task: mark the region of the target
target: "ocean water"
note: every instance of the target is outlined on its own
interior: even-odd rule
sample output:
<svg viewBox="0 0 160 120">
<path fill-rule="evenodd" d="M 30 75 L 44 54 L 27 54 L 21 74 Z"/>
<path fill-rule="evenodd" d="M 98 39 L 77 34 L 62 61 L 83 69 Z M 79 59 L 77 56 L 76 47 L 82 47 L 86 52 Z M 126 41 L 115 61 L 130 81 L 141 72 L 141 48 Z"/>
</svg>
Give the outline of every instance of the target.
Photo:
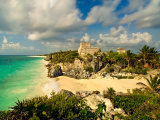
<svg viewBox="0 0 160 120">
<path fill-rule="evenodd" d="M 37 96 L 41 96 L 47 94 L 48 94 L 54 89 L 58 89 L 56 85 L 55 87 L 56 82 L 47 78 L 47 72 L 43 62 L 44 57 L 40 57 L 20 56 L 0 56 L 0 110 L 6 110 L 10 109 L 11 106 L 15 105 L 15 101 L 16 103 L 18 99 L 20 100 L 30 98 Z"/>
</svg>

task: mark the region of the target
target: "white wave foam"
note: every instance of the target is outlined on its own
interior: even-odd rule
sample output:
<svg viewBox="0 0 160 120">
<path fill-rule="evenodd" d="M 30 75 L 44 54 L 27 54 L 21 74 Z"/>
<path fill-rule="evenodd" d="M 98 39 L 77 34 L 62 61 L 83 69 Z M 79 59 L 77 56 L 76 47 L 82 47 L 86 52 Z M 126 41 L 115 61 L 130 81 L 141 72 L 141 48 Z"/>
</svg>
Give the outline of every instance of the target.
<svg viewBox="0 0 160 120">
<path fill-rule="evenodd" d="M 48 82 L 44 85 L 43 90 L 44 93 L 50 97 L 51 92 L 54 91 L 56 93 L 60 91 L 59 86 L 59 84 L 53 79 L 48 79 Z"/>
<path fill-rule="evenodd" d="M 23 89 L 16 89 L 11 91 L 12 94 L 21 94 L 26 92 L 28 90 L 25 88 Z"/>
</svg>

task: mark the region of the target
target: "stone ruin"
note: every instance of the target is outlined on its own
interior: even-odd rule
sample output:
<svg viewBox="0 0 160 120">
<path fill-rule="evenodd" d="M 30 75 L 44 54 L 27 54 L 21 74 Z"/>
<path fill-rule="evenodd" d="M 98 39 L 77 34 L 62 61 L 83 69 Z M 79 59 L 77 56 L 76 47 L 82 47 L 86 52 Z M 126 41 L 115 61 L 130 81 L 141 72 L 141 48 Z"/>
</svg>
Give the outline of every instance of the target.
<svg viewBox="0 0 160 120">
<path fill-rule="evenodd" d="M 118 48 L 117 51 L 120 55 L 121 54 L 126 53 L 126 49 L 124 48 Z"/>
<path fill-rule="evenodd" d="M 94 55 L 94 53 L 99 51 L 101 49 L 97 47 L 91 47 L 90 43 L 88 42 L 86 43 L 80 43 L 80 48 L 79 46 L 78 52 L 80 56 L 84 56 L 88 54 Z"/>
</svg>

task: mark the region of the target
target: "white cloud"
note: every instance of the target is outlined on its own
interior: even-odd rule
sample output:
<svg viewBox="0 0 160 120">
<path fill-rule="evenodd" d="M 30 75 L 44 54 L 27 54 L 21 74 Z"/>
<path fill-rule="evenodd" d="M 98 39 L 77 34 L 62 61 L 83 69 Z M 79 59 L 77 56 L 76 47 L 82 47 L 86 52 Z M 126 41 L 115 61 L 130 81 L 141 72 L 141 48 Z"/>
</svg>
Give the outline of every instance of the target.
<svg viewBox="0 0 160 120">
<path fill-rule="evenodd" d="M 129 13 L 137 11 L 142 9 L 148 4 L 150 0 L 128 0 L 129 4 L 128 2 L 128 6 L 124 7 L 120 12 L 125 13 Z"/>
<path fill-rule="evenodd" d="M 8 42 L 7 38 L 5 36 L 4 38 L 0 48 L 1 52 L 3 49 L 4 51 L 7 50 L 12 50 L 10 51 L 14 50 L 18 50 L 16 51 L 23 50 L 35 51 L 39 51 L 40 50 L 33 48 L 35 47 L 29 46 L 30 47 L 21 46 L 20 43 L 18 43 Z"/>
<path fill-rule="evenodd" d="M 152 41 L 152 35 L 150 33 L 146 32 L 142 33 L 138 32 L 139 33 L 132 33 L 130 36 L 127 31 L 123 26 L 119 26 L 117 29 L 114 27 L 113 26 L 110 30 L 110 33 L 108 34 L 99 34 L 99 37 L 101 41 L 100 43 L 98 40 L 99 44 L 104 45 L 112 45 L 112 46 L 116 45 L 125 46 L 125 45 L 130 46 L 136 45 L 142 43 L 146 44 Z"/>
<path fill-rule="evenodd" d="M 124 24 L 129 23 L 134 21 L 137 23 L 135 23 L 138 28 L 147 28 L 156 27 L 160 27 L 160 21 L 159 23 L 160 19 L 160 0 L 151 0 L 149 4 L 146 6 L 141 6 L 141 9 L 138 9 L 138 12 L 137 10 L 131 14 L 127 15 L 124 16 L 120 22 L 120 24 Z"/>
<path fill-rule="evenodd" d="M 52 40 L 57 37 L 61 36 L 70 32 L 74 32 L 79 30 L 85 26 L 85 22 L 80 19 L 81 14 L 77 8 L 76 7 L 76 0 L 41 0 L 39 3 L 39 0 L 31 0 L 33 1 L 25 0 L 0 0 L 1 7 L 0 16 L 0 31 L 4 32 L 28 34 L 28 39 L 33 40 Z"/>
<path fill-rule="evenodd" d="M 90 37 L 86 32 L 84 35 L 80 40 L 80 42 L 89 42 L 93 44 L 95 44 L 96 40 L 95 39 Z"/>
<path fill-rule="evenodd" d="M 7 44 L 7 42 L 8 42 L 6 37 L 4 37 L 3 42 L 3 44 Z"/>
<path fill-rule="evenodd" d="M 90 37 L 86 32 L 85 35 L 79 40 L 82 42 L 89 42 L 90 38 Z"/>
<path fill-rule="evenodd" d="M 117 20 L 116 13 L 115 15 L 114 11 L 119 3 L 120 3 L 120 0 L 110 0 L 108 1 L 104 1 L 104 4 L 101 6 L 97 6 L 93 7 L 89 14 L 88 15 L 87 20 L 86 18 L 86 23 L 88 24 L 92 24 L 98 22 L 102 22 L 104 26 L 105 24 L 105 26 L 108 25 L 112 24 Z"/>
</svg>

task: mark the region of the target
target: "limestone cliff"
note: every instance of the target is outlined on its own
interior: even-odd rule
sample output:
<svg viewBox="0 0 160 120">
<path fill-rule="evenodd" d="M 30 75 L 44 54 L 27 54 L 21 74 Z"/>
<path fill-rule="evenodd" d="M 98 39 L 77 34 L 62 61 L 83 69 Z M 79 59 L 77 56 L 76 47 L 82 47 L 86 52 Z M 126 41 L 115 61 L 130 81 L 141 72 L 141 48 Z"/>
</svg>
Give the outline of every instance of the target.
<svg viewBox="0 0 160 120">
<path fill-rule="evenodd" d="M 95 55 L 87 54 L 87 55 L 82 57 L 74 51 L 68 51 L 66 52 L 61 52 L 55 53 L 51 55 L 48 55 L 46 58 L 49 62 L 48 66 L 47 64 L 48 70 L 48 76 L 53 77 L 57 77 L 53 74 L 59 75 L 58 74 L 62 75 L 60 74 L 62 73 L 52 73 L 60 70 L 55 70 L 55 66 L 59 66 L 62 71 L 64 75 L 71 76 L 79 79 L 80 78 L 88 78 L 92 76 L 94 74 L 98 72 L 106 66 L 106 62 L 104 58 L 105 56 L 101 52 L 97 52 Z"/>
</svg>

